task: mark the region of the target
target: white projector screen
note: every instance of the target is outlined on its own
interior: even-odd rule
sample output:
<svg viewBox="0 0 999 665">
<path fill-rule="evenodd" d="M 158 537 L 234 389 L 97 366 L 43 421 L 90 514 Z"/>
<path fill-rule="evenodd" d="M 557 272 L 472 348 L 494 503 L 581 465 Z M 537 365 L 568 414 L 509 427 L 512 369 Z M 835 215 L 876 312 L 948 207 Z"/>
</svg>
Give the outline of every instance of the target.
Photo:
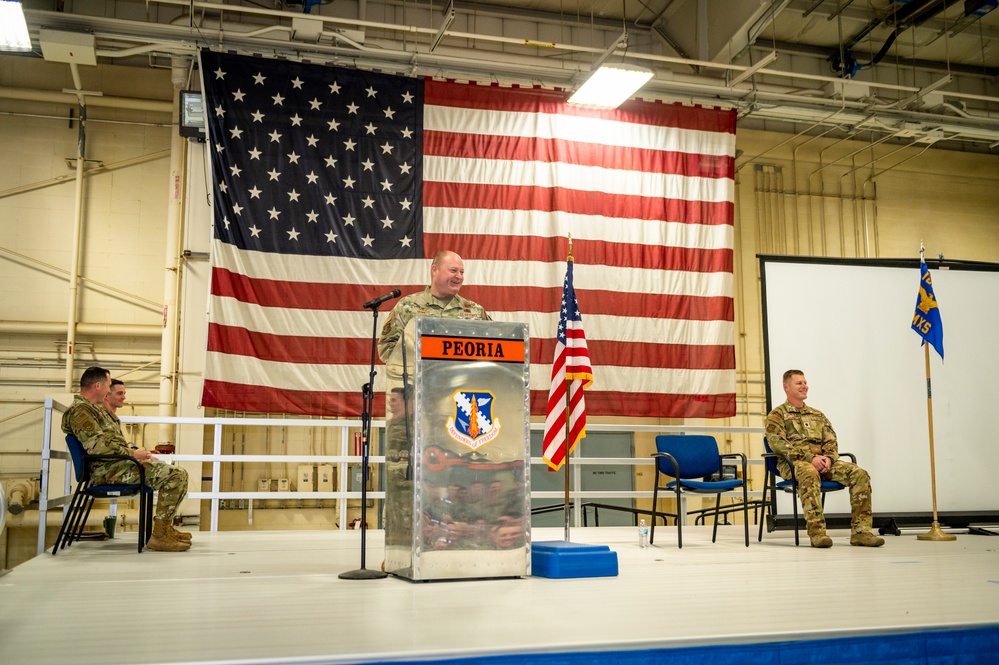
<svg viewBox="0 0 999 665">
<path fill-rule="evenodd" d="M 840 451 L 853 452 L 872 478 L 874 512 L 877 518 L 907 513 L 932 514 L 932 500 L 925 365 L 921 339 L 910 327 L 915 308 L 920 276 L 918 260 L 897 261 L 760 256 L 768 410 L 783 402 L 782 373 L 791 368 L 803 370 L 810 386 L 808 404 L 826 413 L 837 433 Z M 930 348 L 938 512 L 943 513 L 999 513 L 999 390 L 999 264 L 928 262 L 944 330 L 945 362 Z M 842 492 L 828 495 L 826 513 L 849 513 L 849 498 Z"/>
</svg>

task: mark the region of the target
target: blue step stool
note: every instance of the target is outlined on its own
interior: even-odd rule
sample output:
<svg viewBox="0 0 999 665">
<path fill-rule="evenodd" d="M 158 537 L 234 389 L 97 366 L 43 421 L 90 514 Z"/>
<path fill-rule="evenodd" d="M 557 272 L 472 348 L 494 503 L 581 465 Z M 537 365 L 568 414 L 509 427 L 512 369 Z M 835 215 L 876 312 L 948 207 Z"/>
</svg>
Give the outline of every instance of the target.
<svg viewBox="0 0 999 665">
<path fill-rule="evenodd" d="M 532 575 L 551 578 L 569 578 L 618 576 L 618 563 L 616 553 L 604 545 L 592 545 L 563 541 L 544 541 L 532 543 Z"/>
</svg>

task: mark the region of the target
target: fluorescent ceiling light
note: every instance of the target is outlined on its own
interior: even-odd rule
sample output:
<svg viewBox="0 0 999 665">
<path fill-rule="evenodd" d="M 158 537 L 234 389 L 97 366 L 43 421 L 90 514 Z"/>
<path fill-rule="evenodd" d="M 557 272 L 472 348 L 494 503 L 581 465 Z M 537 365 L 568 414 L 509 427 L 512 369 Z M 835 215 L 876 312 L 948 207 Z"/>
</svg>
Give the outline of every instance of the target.
<svg viewBox="0 0 999 665">
<path fill-rule="evenodd" d="M 454 6 L 454 1 L 450 0 L 450 1 L 444 11 L 443 22 L 431 42 L 430 51 L 433 52 L 441 42 L 446 32 L 454 20 L 456 15 L 456 12 Z"/>
<path fill-rule="evenodd" d="M 777 54 L 775 50 L 753 65 L 734 77 L 728 82 L 727 87 L 732 88 L 755 74 L 761 69 L 777 59 Z"/>
<path fill-rule="evenodd" d="M 21 4 L 10 0 L 0 0 L 0 51 L 31 51 L 31 43 Z"/>
<path fill-rule="evenodd" d="M 911 96 L 898 102 L 896 106 L 901 109 L 906 108 L 926 95 L 951 82 L 954 78 L 950 73 L 940 79 L 922 88 Z"/>
<path fill-rule="evenodd" d="M 594 71 L 586 82 L 568 99 L 568 103 L 584 106 L 599 108 L 616 108 L 636 93 L 653 76 L 653 72 L 644 68 L 623 64 L 604 64 Z"/>
</svg>

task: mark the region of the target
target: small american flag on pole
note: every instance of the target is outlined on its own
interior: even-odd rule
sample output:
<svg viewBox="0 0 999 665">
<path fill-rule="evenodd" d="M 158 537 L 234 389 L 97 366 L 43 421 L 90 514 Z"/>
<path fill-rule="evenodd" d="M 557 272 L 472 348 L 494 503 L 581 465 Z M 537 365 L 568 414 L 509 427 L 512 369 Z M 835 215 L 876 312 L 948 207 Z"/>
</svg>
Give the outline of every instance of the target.
<svg viewBox="0 0 999 665">
<path fill-rule="evenodd" d="M 570 242 L 570 250 L 564 283 L 554 360 L 553 361 L 543 445 L 543 457 L 550 470 L 555 471 L 561 468 L 567 455 L 571 453 L 580 439 L 585 438 L 586 416 L 584 392 L 594 381 L 580 312 L 573 285 L 573 265 Z M 567 418 L 569 434 L 568 445 L 566 440 Z"/>
</svg>

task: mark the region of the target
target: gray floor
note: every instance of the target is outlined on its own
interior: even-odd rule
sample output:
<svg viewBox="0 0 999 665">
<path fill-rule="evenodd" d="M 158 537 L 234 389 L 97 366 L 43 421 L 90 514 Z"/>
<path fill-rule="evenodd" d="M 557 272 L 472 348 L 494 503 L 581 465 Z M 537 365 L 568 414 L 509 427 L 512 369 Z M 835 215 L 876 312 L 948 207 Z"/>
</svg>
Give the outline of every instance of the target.
<svg viewBox="0 0 999 665">
<path fill-rule="evenodd" d="M 656 546 L 640 550 L 634 528 L 573 529 L 574 542 L 609 545 L 619 556 L 620 575 L 613 578 L 558 580 L 533 577 L 511 580 L 415 583 L 393 578 L 363 581 L 340 580 L 337 575 L 360 565 L 358 532 L 257 532 L 195 533 L 194 547 L 188 553 L 135 553 L 135 534 L 123 534 L 108 542 L 79 542 L 55 557 L 45 553 L 0 578 L 0 661 L 7 665 L 146 663 L 323 663 L 535 652 L 645 648 L 781 641 L 999 624 L 999 538 L 963 535 L 951 543 L 921 542 L 911 535 L 890 538 L 883 549 L 850 548 L 846 532 L 833 532 L 835 546 L 827 551 L 793 546 L 792 534 L 777 532 L 745 549 L 739 527 L 722 527 L 717 544 L 710 543 L 710 527 L 685 528 L 683 550 L 677 550 L 673 528 L 658 528 Z M 367 568 L 378 568 L 382 554 L 382 531 L 368 531 Z M 534 529 L 534 541 L 561 539 L 562 529 Z"/>
</svg>

